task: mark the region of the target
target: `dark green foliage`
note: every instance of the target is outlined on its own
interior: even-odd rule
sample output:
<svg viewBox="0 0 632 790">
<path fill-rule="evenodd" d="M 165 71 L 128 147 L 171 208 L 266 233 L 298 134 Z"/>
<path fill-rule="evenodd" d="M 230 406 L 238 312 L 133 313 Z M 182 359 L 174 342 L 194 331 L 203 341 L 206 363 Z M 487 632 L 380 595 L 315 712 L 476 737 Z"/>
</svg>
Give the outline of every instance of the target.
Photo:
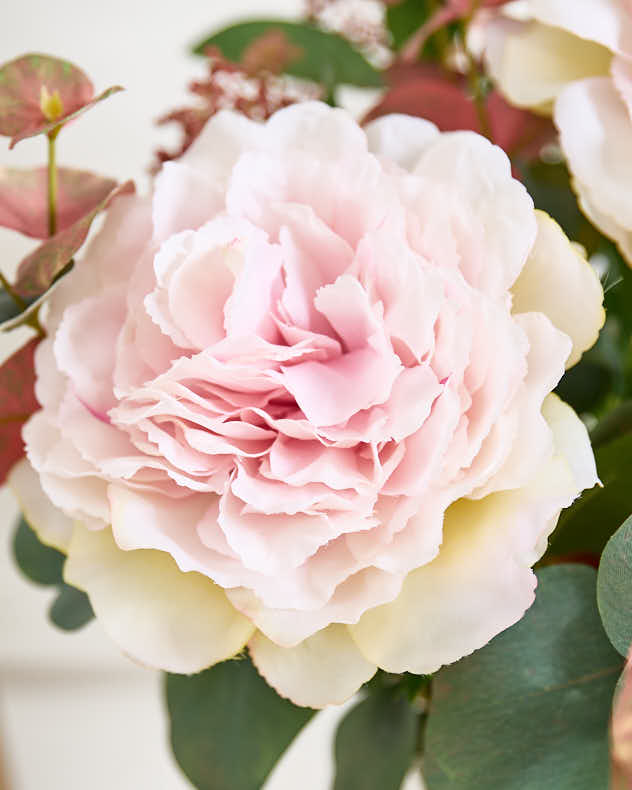
<svg viewBox="0 0 632 790">
<path fill-rule="evenodd" d="M 434 679 L 433 699 L 427 726 L 424 776 L 429 790 L 593 790 L 608 789 L 608 725 L 613 691 L 623 663 L 604 635 L 595 600 L 595 571 L 583 565 L 563 565 L 540 570 L 536 602 L 520 622 L 495 638 L 489 645 L 439 672 Z"/>
<path fill-rule="evenodd" d="M 414 757 L 420 718 L 401 686 L 398 690 L 386 688 L 372 689 L 370 694 L 349 712 L 338 727 L 335 744 L 336 775 L 334 790 L 398 790 L 409 768 Z"/>
<path fill-rule="evenodd" d="M 88 597 L 83 591 L 64 583 L 59 588 L 59 594 L 51 606 L 49 616 L 52 622 L 60 629 L 70 631 L 78 629 L 93 619 L 94 613 Z"/>
<path fill-rule="evenodd" d="M 632 517 L 629 517 L 609 540 L 602 554 L 598 575 L 597 596 L 599 610 L 605 630 L 615 648 L 624 656 L 628 655 L 632 641 Z"/>
<path fill-rule="evenodd" d="M 38 584 L 58 587 L 58 593 L 49 610 L 49 617 L 54 624 L 63 630 L 71 631 L 80 628 L 92 619 L 94 615 L 89 599 L 85 593 L 63 582 L 63 567 L 65 560 L 65 555 L 57 550 L 42 543 L 23 517 L 17 525 L 13 540 L 13 552 L 17 565 L 27 578 Z"/>
<path fill-rule="evenodd" d="M 53 548 L 43 544 L 25 520 L 21 518 L 14 533 L 13 544 L 14 557 L 19 568 L 31 581 L 41 585 L 54 585 L 62 583 L 62 574 L 65 555 Z"/>
<path fill-rule="evenodd" d="M 562 512 L 557 527 L 550 540 L 546 558 L 577 554 L 591 554 L 598 557 L 611 536 L 632 510 L 632 488 L 630 484 L 630 471 L 632 467 L 632 433 L 628 433 L 598 447 L 595 452 L 598 473 L 604 487 L 597 486 L 587 491 L 568 508 Z"/>
<path fill-rule="evenodd" d="M 312 709 L 298 707 L 280 697 L 260 676 L 249 660 L 228 660 L 194 676 L 167 674 L 166 679 L 166 697 L 171 726 L 171 744 L 178 764 L 198 790 L 259 790 L 275 764 L 300 730 L 315 713 Z"/>
<path fill-rule="evenodd" d="M 232 25 L 206 38 L 192 48 L 195 54 L 204 54 L 207 47 L 217 47 L 226 58 L 238 63 L 247 47 L 270 30 L 280 30 L 291 44 L 301 49 L 303 54 L 287 63 L 286 73 L 320 83 L 325 87 L 327 93 L 337 85 L 348 84 L 364 87 L 380 87 L 384 83 L 380 74 L 345 38 L 337 34 L 324 31 L 310 24 L 277 20 L 255 20 Z"/>
</svg>

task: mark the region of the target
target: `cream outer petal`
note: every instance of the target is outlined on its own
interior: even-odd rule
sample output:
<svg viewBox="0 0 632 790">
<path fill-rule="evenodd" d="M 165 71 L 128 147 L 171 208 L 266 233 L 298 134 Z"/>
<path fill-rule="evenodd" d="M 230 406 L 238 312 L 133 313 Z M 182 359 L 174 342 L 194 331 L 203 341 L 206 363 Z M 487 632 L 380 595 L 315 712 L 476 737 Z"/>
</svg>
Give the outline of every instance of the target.
<svg viewBox="0 0 632 790">
<path fill-rule="evenodd" d="M 73 522 L 61 510 L 54 506 L 42 488 L 38 474 L 25 458 L 14 465 L 8 477 L 8 482 L 17 499 L 25 519 L 36 533 L 42 542 L 66 553 L 73 529 Z"/>
<path fill-rule="evenodd" d="M 602 230 L 621 244 L 632 226 L 632 123 L 627 109 L 612 80 L 605 78 L 595 78 L 577 82 L 565 89 L 556 102 L 554 120 L 560 132 L 561 145 L 567 158 L 582 205 L 588 204 L 592 208 L 591 217 L 601 226 Z M 601 217 L 606 221 L 598 222 Z"/>
<path fill-rule="evenodd" d="M 613 51 L 622 54 L 632 54 L 632 16 L 625 8 L 621 0 L 573 0 L 571 5 L 567 0 L 528 0 L 528 9 L 534 18 L 545 24 L 561 28 L 583 39 L 596 42 Z"/>
<path fill-rule="evenodd" d="M 322 708 L 328 705 L 341 704 L 352 696 L 377 670 L 376 665 L 366 660 L 352 639 L 346 626 L 339 624 L 333 624 L 308 638 L 293 648 L 281 648 L 258 631 L 249 643 L 250 655 L 259 672 L 269 684 L 283 697 L 289 698 L 294 704 L 315 708 Z"/>
<path fill-rule="evenodd" d="M 599 331 L 605 322 L 605 312 L 603 308 L 603 289 L 596 273 L 576 245 L 571 244 L 559 225 L 543 211 L 536 211 L 538 230 L 535 244 L 523 269 L 512 288 L 513 300 L 513 313 L 541 312 L 545 314 L 557 328 L 569 336 L 573 343 L 572 351 L 566 363 L 567 368 L 578 362 L 582 354 L 596 342 Z"/>
<path fill-rule="evenodd" d="M 545 109 L 568 84 L 576 80 L 608 73 L 612 56 L 608 49 L 591 41 L 580 39 L 565 30 L 535 22 L 522 23 L 506 19 L 499 19 L 490 23 L 486 32 L 486 42 L 485 57 L 489 73 L 510 101 L 519 106 Z"/>
<path fill-rule="evenodd" d="M 555 451 L 548 463 L 544 463 L 536 477 L 523 489 L 495 494 L 478 501 L 459 500 L 447 511 L 444 529 L 444 542 L 437 558 L 429 564 L 410 573 L 396 601 L 366 612 L 357 625 L 348 628 L 366 658 L 387 671 L 397 672 L 432 673 L 444 664 L 451 663 L 481 647 L 497 634 L 519 620 L 533 601 L 536 579 L 530 568 L 546 549 L 546 538 L 555 525 L 560 510 L 572 502 L 582 489 L 597 483 L 594 460 L 585 428 L 573 410 L 554 396 L 549 396 L 542 407 L 554 435 Z"/>
<path fill-rule="evenodd" d="M 132 658 L 148 666 L 176 673 L 193 673 L 235 655 L 251 637 L 254 626 L 231 606 L 223 591 L 207 578 L 195 572 L 183 573 L 165 552 L 148 550 L 124 551 L 118 548 L 109 529 L 90 531 L 77 523 L 68 547 L 68 556 L 64 571 L 65 581 L 87 592 L 97 617 L 110 637 Z"/>
</svg>

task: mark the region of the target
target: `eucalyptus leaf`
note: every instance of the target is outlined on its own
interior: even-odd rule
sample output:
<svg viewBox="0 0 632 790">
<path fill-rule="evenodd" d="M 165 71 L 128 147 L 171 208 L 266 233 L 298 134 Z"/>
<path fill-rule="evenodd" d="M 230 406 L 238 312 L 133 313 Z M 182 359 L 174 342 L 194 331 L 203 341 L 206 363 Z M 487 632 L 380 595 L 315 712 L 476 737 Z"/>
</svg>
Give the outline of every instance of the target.
<svg viewBox="0 0 632 790">
<path fill-rule="evenodd" d="M 389 4 L 385 17 L 386 26 L 391 35 L 391 42 L 394 49 L 398 51 L 419 27 L 428 21 L 435 7 L 434 0 L 403 0 L 402 2 Z"/>
<path fill-rule="evenodd" d="M 590 435 L 591 442 L 594 448 L 598 447 L 627 433 L 632 431 L 632 399 L 624 402 L 610 412 L 591 430 Z"/>
<path fill-rule="evenodd" d="M 0 325 L 7 321 L 9 321 L 22 313 L 22 309 L 17 305 L 15 300 L 11 296 L 5 289 L 0 287 Z"/>
<path fill-rule="evenodd" d="M 290 60 L 286 66 L 286 73 L 301 78 L 315 81 L 330 89 L 340 84 L 348 84 L 363 87 L 381 87 L 383 83 L 381 75 L 349 42 L 339 34 L 322 30 L 308 23 L 292 22 L 280 20 L 257 20 L 235 24 L 207 37 L 192 48 L 194 53 L 203 55 L 208 47 L 217 47 L 226 58 L 234 62 L 240 62 L 246 49 L 259 38 L 272 30 L 280 30 L 291 46 L 301 49 L 301 54 Z"/>
<path fill-rule="evenodd" d="M 42 543 L 27 522 L 22 517 L 18 523 L 13 539 L 13 554 L 18 566 L 27 578 L 40 585 L 55 585 L 63 583 L 62 573 L 65 555 L 57 550 Z"/>
<path fill-rule="evenodd" d="M 628 433 L 598 447 L 595 452 L 597 471 L 603 487 L 597 486 L 585 492 L 568 508 L 562 512 L 556 529 L 550 539 L 545 561 L 557 557 L 569 555 L 584 554 L 599 556 L 611 536 L 632 511 L 632 487 L 630 483 L 630 471 L 632 467 L 632 433 Z"/>
<path fill-rule="evenodd" d="M 185 774 L 198 790 L 259 790 L 271 770 L 297 734 L 316 711 L 299 707 L 280 697 L 261 677 L 248 659 L 225 661 L 193 676 L 167 674 L 166 679 L 166 696 L 171 728 L 171 742 L 175 758 Z"/>
<path fill-rule="evenodd" d="M 609 540 L 602 554 L 598 573 L 597 596 L 598 606 L 604 628 L 614 647 L 624 656 L 628 655 L 632 641 L 632 515 L 623 524 Z"/>
<path fill-rule="evenodd" d="M 426 733 L 425 781 L 429 790 L 606 790 L 608 786 L 608 727 L 613 691 L 622 667 L 622 661 L 604 634 L 595 600 L 595 570 L 583 565 L 560 565 L 540 570 L 536 601 L 521 621 L 472 654 L 436 674 Z"/>
<path fill-rule="evenodd" d="M 336 734 L 335 746 L 336 776 L 333 790 L 398 790 L 414 758 L 419 722 L 419 716 L 404 693 L 394 694 L 391 689 L 380 689 L 370 694 L 352 709 L 339 724 Z"/>
<path fill-rule="evenodd" d="M 59 589 L 59 593 L 50 608 L 49 615 L 52 622 L 60 629 L 70 631 L 80 628 L 94 618 L 94 613 L 88 597 L 84 592 L 63 582 Z"/>
</svg>

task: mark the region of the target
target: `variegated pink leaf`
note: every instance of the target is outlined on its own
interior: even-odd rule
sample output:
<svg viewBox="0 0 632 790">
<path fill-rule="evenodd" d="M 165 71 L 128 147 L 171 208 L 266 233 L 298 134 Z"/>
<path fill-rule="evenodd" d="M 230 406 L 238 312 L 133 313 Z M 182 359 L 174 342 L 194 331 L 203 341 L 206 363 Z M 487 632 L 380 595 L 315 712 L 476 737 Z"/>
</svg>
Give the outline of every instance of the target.
<svg viewBox="0 0 632 790">
<path fill-rule="evenodd" d="M 13 288 L 20 297 L 27 301 L 36 298 L 46 291 L 67 265 L 86 239 L 92 223 L 97 214 L 108 206 L 119 194 L 134 192 L 134 183 L 129 181 L 115 188 L 110 194 L 89 212 L 72 225 L 50 237 L 20 263 Z"/>
<path fill-rule="evenodd" d="M 38 239 L 46 239 L 48 234 L 47 167 L 32 169 L 13 169 L 0 166 L 0 226 L 9 228 Z M 57 175 L 58 182 L 57 203 L 57 229 L 62 231 L 71 226 L 105 199 L 116 186 L 116 181 L 89 172 L 59 167 Z"/>
<path fill-rule="evenodd" d="M 33 355 L 40 338 L 34 338 L 9 358 L 0 368 L 0 485 L 4 482 L 8 473 L 12 467 L 24 454 L 24 447 L 21 434 L 23 424 L 39 407 L 34 392 L 35 377 Z"/>
<path fill-rule="evenodd" d="M 3 65 L 0 69 L 0 134 L 12 138 L 10 148 L 22 139 L 49 131 L 57 126 L 70 120 L 113 93 L 123 89 L 118 86 L 111 87 L 95 97 L 92 83 L 83 71 L 70 62 L 42 54 L 33 53 L 22 56 Z M 57 96 L 59 113 L 55 118 L 47 117 L 42 108 L 42 95 Z"/>
</svg>

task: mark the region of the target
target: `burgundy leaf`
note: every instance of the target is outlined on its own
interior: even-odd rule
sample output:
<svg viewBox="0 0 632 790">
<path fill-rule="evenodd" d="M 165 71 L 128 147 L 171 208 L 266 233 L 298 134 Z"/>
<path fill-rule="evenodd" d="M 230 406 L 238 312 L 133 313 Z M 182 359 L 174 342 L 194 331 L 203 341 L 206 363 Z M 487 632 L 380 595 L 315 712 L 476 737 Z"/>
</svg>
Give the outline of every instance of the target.
<svg viewBox="0 0 632 790">
<path fill-rule="evenodd" d="M 0 484 L 4 483 L 10 469 L 24 454 L 24 447 L 21 435 L 22 427 L 29 416 L 39 409 L 39 405 L 35 397 L 34 390 L 35 377 L 33 355 L 40 338 L 34 338 L 8 359 L 0 368 Z"/>
<path fill-rule="evenodd" d="M 40 54 L 27 54 L 7 63 L 0 68 L 0 135 L 12 137 L 10 147 L 14 146 L 20 139 L 47 132 L 77 116 L 108 96 L 123 89 L 115 85 L 94 98 L 93 85 L 84 72 L 70 62 Z M 56 109 L 54 117 L 47 116 L 43 110 L 43 97 L 48 97 L 50 105 Z"/>
<path fill-rule="evenodd" d="M 45 239 L 48 235 L 47 167 L 26 170 L 0 167 L 0 226 L 11 228 L 34 238 Z M 57 172 L 58 185 L 57 202 L 57 227 L 60 232 L 71 226 L 105 199 L 116 186 L 116 182 L 89 172 L 60 167 Z"/>
<path fill-rule="evenodd" d="M 134 183 L 129 181 L 114 189 L 110 194 L 89 212 L 72 225 L 52 236 L 21 262 L 18 268 L 16 280 L 13 286 L 16 293 L 25 300 L 36 298 L 48 289 L 55 279 L 69 263 L 76 252 L 84 242 L 94 219 L 99 212 L 107 208 L 118 195 L 134 191 Z"/>
<path fill-rule="evenodd" d="M 424 118 L 435 123 L 441 131 L 470 130 L 483 133 L 474 101 L 470 97 L 466 79 L 460 75 L 443 70 L 433 64 L 400 64 L 389 70 L 389 81 L 391 86 L 382 99 L 365 118 L 365 122 L 389 113 L 403 113 Z M 511 106 L 494 90 L 487 98 L 487 111 L 493 141 L 511 155 L 519 153 L 525 157 L 535 156 L 544 144 L 554 139 L 555 130 L 550 119 Z"/>
</svg>

